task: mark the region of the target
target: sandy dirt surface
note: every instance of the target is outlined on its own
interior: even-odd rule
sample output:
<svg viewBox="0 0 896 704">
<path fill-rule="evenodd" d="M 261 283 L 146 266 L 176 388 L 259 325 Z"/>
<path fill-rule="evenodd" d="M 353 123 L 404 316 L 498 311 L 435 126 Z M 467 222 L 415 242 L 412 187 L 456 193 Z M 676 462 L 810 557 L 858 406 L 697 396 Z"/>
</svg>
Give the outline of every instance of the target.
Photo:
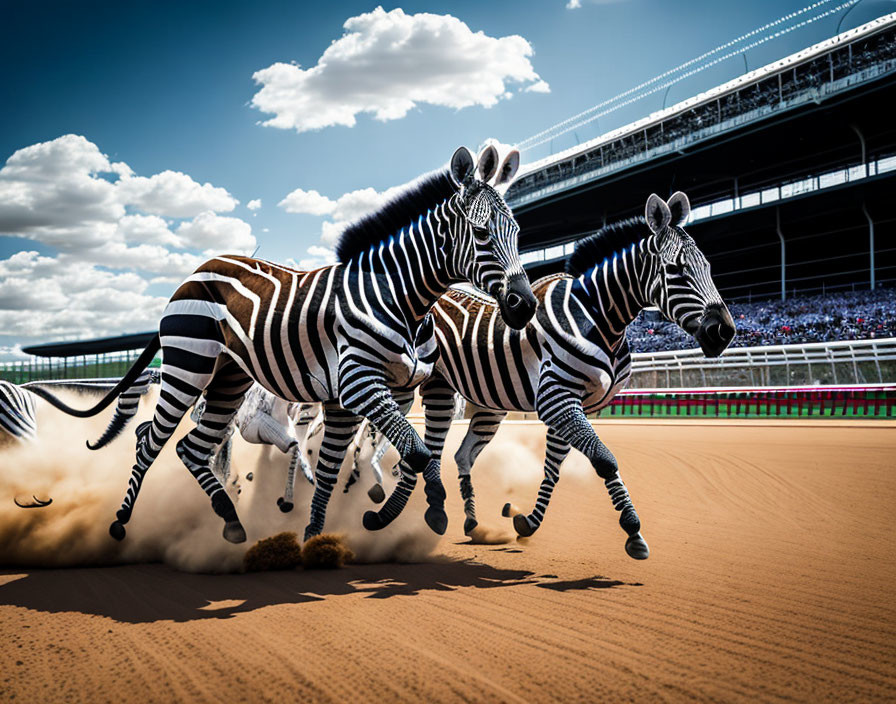
<svg viewBox="0 0 896 704">
<path fill-rule="evenodd" d="M 896 562 L 893 519 L 896 506 L 896 425 L 866 427 L 610 423 L 598 431 L 619 460 L 652 551 L 646 563 L 630 560 L 609 499 L 581 455 L 568 459 L 545 523 L 532 539 L 509 540 L 510 522 L 499 515 L 506 499 L 529 510 L 539 478 L 545 432 L 538 424 L 506 426 L 479 460 L 474 476 L 481 522 L 501 544 L 473 545 L 462 535 L 462 510 L 451 456 L 465 428 L 453 429 L 444 468 L 451 524 L 446 534 L 420 563 L 354 564 L 338 571 L 208 575 L 179 572 L 164 563 L 59 569 L 0 568 L 0 700 L 5 701 L 504 701 L 872 701 L 896 697 Z M 424 534 L 419 490 L 407 512 L 380 539 L 405 544 Z M 356 521 L 370 502 L 355 490 L 351 514 L 336 521 Z M 217 544 L 221 529 L 212 519 L 200 526 Z M 278 518 L 300 531 L 307 515 Z M 196 510 L 208 509 L 200 491 L 194 498 Z M 128 540 L 140 538 L 136 514 Z M 103 512 L 118 501 L 114 498 L 101 501 Z M 263 491 L 268 506 L 277 489 Z"/>
</svg>

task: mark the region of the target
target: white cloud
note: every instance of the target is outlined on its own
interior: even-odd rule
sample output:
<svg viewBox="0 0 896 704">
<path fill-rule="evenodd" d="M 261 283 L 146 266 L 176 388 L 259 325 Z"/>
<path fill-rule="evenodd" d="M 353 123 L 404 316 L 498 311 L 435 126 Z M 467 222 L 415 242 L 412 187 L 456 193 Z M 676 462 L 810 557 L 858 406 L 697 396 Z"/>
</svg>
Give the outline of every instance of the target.
<svg viewBox="0 0 896 704">
<path fill-rule="evenodd" d="M 200 214 L 192 220 L 181 224 L 177 229 L 177 233 L 182 239 L 187 247 L 215 253 L 234 252 L 251 252 L 257 242 L 251 232 L 251 226 L 240 218 L 220 216 L 210 211 Z"/>
<path fill-rule="evenodd" d="M 226 212 L 232 211 L 238 203 L 225 189 L 207 183 L 200 185 L 189 176 L 180 172 L 167 170 L 150 177 L 129 177 L 121 179 L 117 189 L 121 201 L 134 206 L 147 213 L 179 218 L 195 216 L 205 211 Z"/>
<path fill-rule="evenodd" d="M 334 251 L 329 248 L 317 245 L 313 245 L 307 249 L 308 256 L 297 261 L 293 259 L 287 260 L 287 265 L 303 271 L 308 271 L 323 267 L 336 262 L 336 256 Z"/>
<path fill-rule="evenodd" d="M 0 233 L 34 240 L 92 262 L 99 251 L 108 250 L 113 243 L 150 244 L 179 248 L 207 249 L 206 240 L 213 239 L 207 230 L 210 223 L 221 228 L 220 236 L 228 248 L 251 250 L 255 245 L 249 224 L 226 217 L 213 218 L 208 215 L 232 210 L 238 202 L 226 190 L 207 183 L 202 185 L 181 172 L 165 171 L 150 177 L 136 176 L 125 163 L 111 163 L 92 142 L 79 135 L 65 135 L 54 140 L 29 146 L 15 152 L 0 171 Z M 161 216 L 182 219 L 192 217 L 197 225 L 174 234 Z M 202 243 L 194 243 L 189 236 L 195 232 Z M 102 174 L 112 174 L 114 179 L 104 178 Z"/>
<path fill-rule="evenodd" d="M 262 207 L 262 203 L 261 199 L 253 199 L 248 202 L 246 207 L 250 210 L 254 211 L 259 209 Z"/>
<path fill-rule="evenodd" d="M 31 251 L 17 253 L 0 262 L 0 329 L 7 335 L 31 337 L 40 336 L 86 336 L 118 333 L 127 330 L 151 329 L 156 323 L 168 298 L 145 294 L 149 282 L 134 272 L 118 273 L 74 265 L 66 255 L 47 257 Z M 13 354 L 14 349 L 3 351 L 4 357 Z"/>
<path fill-rule="evenodd" d="M 248 222 L 218 213 L 231 211 L 239 202 L 223 188 L 199 183 L 186 174 L 169 170 L 147 177 L 136 175 L 127 164 L 111 162 L 94 143 L 79 135 L 67 135 L 17 150 L 0 170 L 0 234 L 36 240 L 56 252 L 50 256 L 22 250 L 0 262 L 0 328 L 4 335 L 43 337 L 61 335 L 85 337 L 154 328 L 168 297 L 146 294 L 149 285 L 175 286 L 213 252 L 251 252 L 257 243 Z"/>
<path fill-rule="evenodd" d="M 400 8 L 387 12 L 382 7 L 346 20 L 343 35 L 330 44 L 313 67 L 304 70 L 295 64 L 278 62 L 252 75 L 261 88 L 252 98 L 252 106 L 273 116 L 262 124 L 301 132 L 336 125 L 353 126 L 359 113 L 368 113 L 383 121 L 402 118 L 420 103 L 459 109 L 472 106 L 490 107 L 510 95 L 508 84 L 530 85 L 542 83 L 541 93 L 548 88 L 531 65 L 532 47 L 523 37 L 516 35 L 497 38 L 473 31 L 462 21 L 452 16 L 426 13 L 407 14 Z"/>
<path fill-rule="evenodd" d="M 278 205 L 289 213 L 304 214 L 330 218 L 321 223 L 321 243 L 325 246 L 313 245 L 307 251 L 310 256 L 293 262 L 296 267 L 305 270 L 317 268 L 336 261 L 333 248 L 347 225 L 363 216 L 376 210 L 404 189 L 406 186 L 395 186 L 379 192 L 370 187 L 349 192 L 334 200 L 327 197 L 314 190 L 306 191 L 300 188 L 292 191 Z"/>
<path fill-rule="evenodd" d="M 293 213 L 300 214 L 304 213 L 318 216 L 330 214 L 335 209 L 336 203 L 325 196 L 323 196 L 316 190 L 305 191 L 299 187 L 286 196 L 278 205 L 288 212 Z"/>
<path fill-rule="evenodd" d="M 569 0 L 566 5 L 567 10 L 568 9 L 576 9 L 581 8 L 581 0 Z"/>
</svg>

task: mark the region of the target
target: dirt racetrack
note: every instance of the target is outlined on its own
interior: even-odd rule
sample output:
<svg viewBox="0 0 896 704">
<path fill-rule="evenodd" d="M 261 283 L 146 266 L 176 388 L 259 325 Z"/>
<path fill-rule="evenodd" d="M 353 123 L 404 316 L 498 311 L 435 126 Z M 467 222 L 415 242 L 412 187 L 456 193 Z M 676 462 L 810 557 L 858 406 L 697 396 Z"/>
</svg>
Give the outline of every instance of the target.
<svg viewBox="0 0 896 704">
<path fill-rule="evenodd" d="M 781 424 L 669 423 L 604 423 L 598 431 L 619 460 L 651 548 L 650 560 L 635 563 L 623 551 L 624 537 L 602 487 L 580 455 L 569 458 L 543 527 L 528 541 L 471 545 L 462 534 L 463 517 L 451 457 L 465 428 L 453 429 L 444 468 L 451 525 L 425 563 L 352 565 L 338 571 L 215 575 L 183 573 L 161 564 L 63 569 L 0 569 L 0 700 L 7 701 L 537 701 L 892 701 L 896 695 L 896 568 L 893 519 L 896 507 L 896 424 L 880 422 L 855 427 L 831 422 L 801 426 L 793 421 Z M 534 500 L 545 436 L 540 425 L 507 425 L 478 462 L 475 475 L 480 520 L 498 540 L 511 528 L 498 512 L 507 498 L 527 511 Z M 413 503 L 399 521 L 422 530 L 419 487 Z M 290 525 L 300 531 L 308 514 L 298 510 Z"/>
</svg>

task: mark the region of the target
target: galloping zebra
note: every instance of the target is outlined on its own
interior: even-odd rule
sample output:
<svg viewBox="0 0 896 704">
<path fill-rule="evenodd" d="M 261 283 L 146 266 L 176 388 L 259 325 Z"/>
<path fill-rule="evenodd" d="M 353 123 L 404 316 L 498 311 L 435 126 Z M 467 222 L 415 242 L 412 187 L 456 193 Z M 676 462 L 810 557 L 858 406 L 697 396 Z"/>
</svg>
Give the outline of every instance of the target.
<svg viewBox="0 0 896 704">
<path fill-rule="evenodd" d="M 718 357 L 735 336 L 734 323 L 711 278 L 709 265 L 694 241 L 682 228 L 691 210 L 685 194 L 677 192 L 666 202 L 652 194 L 646 204 L 647 231 L 638 218 L 605 228 L 578 243 L 568 263 L 567 274 L 549 275 L 532 284 L 539 305 L 535 319 L 521 332 L 509 329 L 495 314 L 494 303 L 479 295 L 453 290 L 441 298 L 432 311 L 440 354 L 435 374 L 423 385 L 427 443 L 438 462 L 450 423 L 450 399 L 456 391 L 472 403 L 484 408 L 473 415 L 466 435 L 456 455 L 466 515 L 465 532 L 470 533 L 476 525 L 474 497 L 470 474 L 473 463 L 509 411 L 535 411 L 548 428 L 544 477 L 533 513 L 514 516 L 513 523 L 518 535 L 529 536 L 540 526 L 563 460 L 572 446 L 586 455 L 604 482 L 628 538 L 624 548 L 631 557 L 644 560 L 650 552 L 640 533 L 640 522 L 619 472 L 615 458 L 598 437 L 585 415 L 605 407 L 630 377 L 630 358 L 625 329 L 646 305 L 655 305 L 666 317 L 694 336 L 707 356 Z M 394 516 L 404 505 L 396 490 L 381 511 Z"/>
<path fill-rule="evenodd" d="M 254 380 L 287 401 L 323 402 L 326 421 L 306 538 L 322 532 L 326 507 L 344 453 L 362 417 L 368 417 L 400 453 L 406 473 L 425 471 L 432 455 L 399 410 L 410 390 L 429 374 L 436 356 L 435 341 L 418 357 L 418 344 L 429 309 L 453 282 L 469 281 L 497 297 L 506 324 L 521 329 L 533 315 L 536 304 L 517 253 L 518 225 L 500 195 L 486 183 L 499 167 L 496 149 L 485 149 L 479 163 L 482 180 L 475 179 L 476 165 L 470 152 L 462 146 L 454 153 L 448 170 L 435 172 L 404 188 L 397 198 L 343 231 L 336 248 L 338 264 L 306 272 L 243 256 L 223 255 L 206 262 L 177 289 L 163 313 L 158 334 L 118 385 L 95 407 L 79 412 L 44 392 L 43 396 L 63 411 L 82 416 L 98 413 L 131 383 L 161 347 L 163 354 L 162 385 L 153 420 L 137 426 L 137 457 L 125 498 L 109 533 L 122 540 L 146 472 L 189 408 L 204 392 L 207 408 L 198 425 L 176 444 L 178 455 L 211 499 L 213 510 L 224 519 L 224 538 L 234 543 L 247 539 L 231 500 L 208 467 L 209 459 Z M 433 502 L 426 516 L 433 530 L 445 530 L 444 490 L 436 472 L 426 486 Z"/>
<path fill-rule="evenodd" d="M 37 430 L 34 401 L 30 391 L 4 380 L 0 380 L 0 429 L 13 438 L 20 440 L 30 441 L 35 439 Z"/>
<path fill-rule="evenodd" d="M 106 388 L 112 385 L 104 379 L 85 380 L 34 381 L 18 386 L 0 379 L 0 428 L 13 437 L 25 440 L 34 440 L 37 432 L 35 409 L 32 393 L 39 395 L 36 388 L 51 385 L 82 392 Z M 95 449 L 105 444 L 118 433 L 136 412 L 139 399 L 145 393 L 151 383 L 158 382 L 158 375 L 152 371 L 145 371 L 120 398 L 113 421 L 96 444 L 87 443 L 88 447 Z"/>
</svg>

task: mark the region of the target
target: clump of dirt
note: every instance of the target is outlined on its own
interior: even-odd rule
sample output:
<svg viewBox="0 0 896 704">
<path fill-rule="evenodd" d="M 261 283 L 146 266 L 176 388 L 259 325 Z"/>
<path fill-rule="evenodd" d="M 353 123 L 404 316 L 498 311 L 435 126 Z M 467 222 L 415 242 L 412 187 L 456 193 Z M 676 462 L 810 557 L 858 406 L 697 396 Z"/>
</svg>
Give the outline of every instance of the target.
<svg viewBox="0 0 896 704">
<path fill-rule="evenodd" d="M 247 551 L 244 557 L 244 569 L 249 572 L 294 569 L 303 563 L 303 551 L 295 532 L 282 532 L 273 536 L 259 541 Z"/>
<path fill-rule="evenodd" d="M 323 534 L 311 538 L 302 545 L 301 555 L 302 563 L 305 569 L 334 569 L 342 567 L 345 563 L 350 562 L 354 559 L 354 554 L 346 545 L 344 539 L 341 535 Z"/>
</svg>

